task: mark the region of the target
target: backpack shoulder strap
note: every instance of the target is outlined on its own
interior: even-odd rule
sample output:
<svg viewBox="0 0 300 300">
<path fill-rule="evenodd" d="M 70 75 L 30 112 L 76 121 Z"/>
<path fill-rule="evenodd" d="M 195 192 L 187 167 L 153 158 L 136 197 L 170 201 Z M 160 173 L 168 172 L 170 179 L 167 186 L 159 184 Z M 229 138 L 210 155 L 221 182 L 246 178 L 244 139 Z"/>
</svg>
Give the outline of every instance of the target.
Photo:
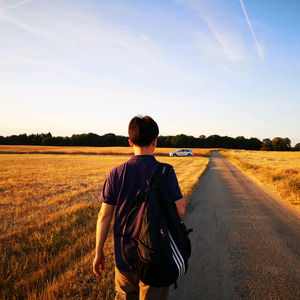
<svg viewBox="0 0 300 300">
<path fill-rule="evenodd" d="M 175 203 L 170 196 L 169 190 L 168 189 L 166 185 L 166 183 L 169 172 L 173 167 L 172 165 L 165 163 L 160 163 L 159 169 L 157 175 L 157 189 L 159 190 L 160 194 L 163 197 L 158 197 L 158 202 L 160 206 L 161 211 L 165 214 L 166 210 L 170 209 L 170 207 L 172 207 L 176 213 L 178 217 L 178 213 L 177 208 Z"/>
<path fill-rule="evenodd" d="M 157 178 L 159 186 L 160 185 L 165 185 L 166 181 L 170 168 L 172 168 L 172 166 L 168 164 L 164 163 L 160 163 L 160 164 L 156 178 Z"/>
</svg>

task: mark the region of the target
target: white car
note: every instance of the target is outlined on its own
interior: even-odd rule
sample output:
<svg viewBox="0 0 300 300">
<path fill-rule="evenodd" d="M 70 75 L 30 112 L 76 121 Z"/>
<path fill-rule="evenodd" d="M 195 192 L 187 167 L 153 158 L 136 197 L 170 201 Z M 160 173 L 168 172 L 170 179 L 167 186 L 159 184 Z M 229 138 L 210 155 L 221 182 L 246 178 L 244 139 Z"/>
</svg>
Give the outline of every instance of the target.
<svg viewBox="0 0 300 300">
<path fill-rule="evenodd" d="M 181 149 L 176 151 L 170 152 L 170 156 L 193 156 L 193 152 L 189 149 Z"/>
</svg>

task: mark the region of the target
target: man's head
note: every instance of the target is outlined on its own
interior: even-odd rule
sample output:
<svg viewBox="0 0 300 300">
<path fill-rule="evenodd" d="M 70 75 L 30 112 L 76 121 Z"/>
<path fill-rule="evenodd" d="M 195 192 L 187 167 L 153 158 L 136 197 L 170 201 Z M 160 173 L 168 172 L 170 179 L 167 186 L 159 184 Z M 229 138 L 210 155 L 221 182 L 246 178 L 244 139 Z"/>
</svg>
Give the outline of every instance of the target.
<svg viewBox="0 0 300 300">
<path fill-rule="evenodd" d="M 144 117 L 140 116 L 136 116 L 130 121 L 128 129 L 129 138 L 132 142 L 135 145 L 139 147 L 148 147 L 153 141 L 153 140 L 157 138 L 159 133 L 159 129 L 157 124 L 151 117 L 147 116 Z"/>
</svg>

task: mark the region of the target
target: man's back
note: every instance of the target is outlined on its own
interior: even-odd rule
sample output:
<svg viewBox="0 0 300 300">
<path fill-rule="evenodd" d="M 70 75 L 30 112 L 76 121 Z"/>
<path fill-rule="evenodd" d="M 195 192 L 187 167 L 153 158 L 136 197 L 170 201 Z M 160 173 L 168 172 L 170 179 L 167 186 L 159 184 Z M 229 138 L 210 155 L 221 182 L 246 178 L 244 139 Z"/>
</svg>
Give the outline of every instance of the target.
<svg viewBox="0 0 300 300">
<path fill-rule="evenodd" d="M 128 161 L 123 164 L 116 167 L 110 172 L 103 188 L 100 201 L 109 204 L 116 206 L 115 214 L 114 233 L 117 233 L 122 231 L 127 216 L 136 204 L 136 196 L 139 190 L 145 190 L 151 186 L 153 178 L 156 176 L 158 169 L 160 163 L 151 155 L 136 155 L 131 157 Z M 129 227 L 128 232 L 128 237 L 126 241 L 128 256 L 133 260 L 136 250 L 139 231 L 142 215 L 142 211 L 137 211 L 136 215 Z M 178 185 L 177 179 L 174 170 L 172 169 L 168 176 L 166 185 L 170 192 L 173 201 L 181 199 L 182 195 Z M 126 272 L 132 272 L 123 258 L 120 245 L 121 241 L 120 236 L 115 236 L 115 261 L 119 270 Z"/>
</svg>

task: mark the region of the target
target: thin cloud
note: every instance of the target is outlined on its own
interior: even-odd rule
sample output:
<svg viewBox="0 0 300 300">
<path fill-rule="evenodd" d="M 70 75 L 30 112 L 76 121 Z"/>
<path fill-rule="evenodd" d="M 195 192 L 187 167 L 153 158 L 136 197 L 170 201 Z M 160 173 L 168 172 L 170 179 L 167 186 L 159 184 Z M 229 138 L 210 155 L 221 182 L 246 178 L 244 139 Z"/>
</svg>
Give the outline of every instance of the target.
<svg viewBox="0 0 300 300">
<path fill-rule="evenodd" d="M 0 11 L 9 10 L 14 8 L 18 6 L 32 1 L 33 0 L 25 0 L 23 1 L 22 1 L 13 5 L 1 8 L 0 7 Z"/>
<path fill-rule="evenodd" d="M 243 0 L 239 0 L 242 7 L 242 9 L 243 11 L 249 26 L 252 33 L 254 39 L 256 43 L 257 47 L 258 50 L 261 58 L 263 59 L 264 63 L 265 63 L 263 55 L 261 49 L 262 51 L 262 46 L 260 46 L 257 40 L 253 30 L 252 27 L 252 26 L 248 17 L 244 4 L 243 5 Z"/>
<path fill-rule="evenodd" d="M 163 53 L 162 48 L 150 41 L 148 37 L 143 34 L 136 36 L 127 32 L 112 24 L 105 22 L 98 17 L 92 18 L 86 16 L 77 11 L 72 11 L 74 17 L 69 18 L 69 14 L 60 14 L 54 23 L 50 15 L 45 18 L 42 26 L 36 23 L 28 23 L 26 17 L 27 17 L 25 7 L 24 8 L 24 13 L 21 20 L 9 11 L 19 6 L 30 2 L 34 0 L 24 0 L 15 4 L 4 7 L 0 7 L 0 21 L 17 26 L 19 29 L 30 32 L 38 36 L 42 36 L 46 38 L 56 45 L 64 50 L 69 48 L 78 49 L 81 47 L 92 50 L 104 49 L 103 50 L 122 52 L 129 51 L 133 53 L 138 52 L 142 52 L 146 54 L 158 56 Z M 51 26 L 46 27 L 45 24 L 51 24 Z M 28 5 L 26 8 L 29 9 Z"/>
<path fill-rule="evenodd" d="M 137 69 L 138 68 L 130 67 L 132 70 L 138 73 L 146 75 L 149 75 L 149 73 L 145 71 Z"/>
<path fill-rule="evenodd" d="M 2 63 L 7 63 L 11 65 L 14 64 L 33 66 L 41 68 L 45 68 L 49 69 L 51 68 L 58 69 L 62 71 L 70 72 L 74 72 L 74 70 L 73 69 L 68 67 L 69 66 L 64 66 L 47 62 L 39 60 L 20 57 L 15 56 L 2 53 L 0 53 L 0 59 Z M 5 59 L 1 59 L 2 56 Z"/>
<path fill-rule="evenodd" d="M 33 33 L 38 35 L 45 36 L 49 36 L 48 32 L 32 26 L 30 26 L 22 22 L 10 14 L 3 11 L 0 11 L 1 12 L 0 17 L 1 20 L 15 25 L 22 29 Z"/>
<path fill-rule="evenodd" d="M 228 28 L 224 33 L 224 30 L 219 27 L 218 24 L 206 16 L 203 15 L 203 18 L 206 22 L 210 28 L 216 38 L 221 45 L 223 50 L 223 52 L 226 58 L 232 60 L 243 60 L 243 54 L 242 47 L 240 47 L 238 39 L 232 32 L 228 32 L 229 30 Z"/>
<path fill-rule="evenodd" d="M 141 37 L 141 38 L 146 41 L 150 40 L 148 39 L 150 38 L 146 37 L 143 33 Z"/>
<path fill-rule="evenodd" d="M 213 35 L 218 42 L 222 49 L 223 54 L 227 59 L 231 60 L 240 61 L 245 59 L 244 50 L 241 40 L 238 35 L 233 28 L 228 26 L 224 26 L 225 23 L 229 21 L 228 15 L 215 3 L 207 1 L 181 0 L 177 0 L 177 3 L 182 5 L 186 8 L 197 12 L 202 18 L 210 29 Z M 203 41 L 199 46 L 202 48 L 210 48 L 212 43 L 213 42 L 209 42 L 207 46 Z M 210 40 L 210 38 L 206 37 L 205 40 Z M 200 35 L 204 35 L 203 30 Z M 216 46 L 213 51 L 216 52 Z"/>
</svg>

